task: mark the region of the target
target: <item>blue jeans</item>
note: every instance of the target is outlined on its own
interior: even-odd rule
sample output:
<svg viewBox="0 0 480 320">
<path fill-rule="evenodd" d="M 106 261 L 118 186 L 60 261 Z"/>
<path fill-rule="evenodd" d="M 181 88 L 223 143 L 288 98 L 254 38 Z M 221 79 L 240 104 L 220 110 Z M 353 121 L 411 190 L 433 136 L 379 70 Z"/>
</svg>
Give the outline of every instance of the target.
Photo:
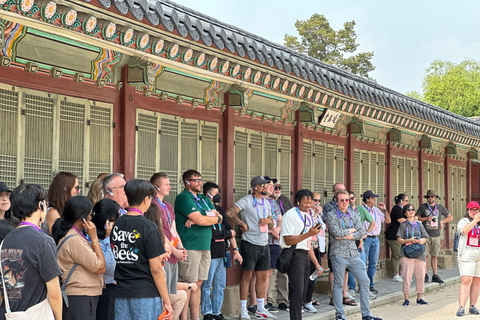
<svg viewBox="0 0 480 320">
<path fill-rule="evenodd" d="M 373 238 L 367 236 L 364 241 L 364 246 L 365 256 L 363 260 L 366 266 L 368 261 L 367 274 L 370 281 L 370 287 L 374 287 L 374 278 L 380 250 L 379 239 L 378 237 Z"/>
<path fill-rule="evenodd" d="M 353 289 L 353 291 L 356 287 L 356 284 L 355 279 L 352 273 L 350 271 L 348 274 L 348 284 L 347 284 L 349 289 Z M 365 251 L 360 249 L 358 249 L 358 251 L 360 254 L 361 260 L 364 261 L 365 261 Z"/>
<path fill-rule="evenodd" d="M 335 314 L 337 317 L 345 315 L 343 304 L 343 288 L 345 271 L 347 267 L 357 280 L 360 288 L 360 304 L 362 317 L 370 315 L 369 304 L 369 293 L 368 286 L 369 280 L 365 270 L 365 265 L 359 256 L 352 258 L 344 258 L 333 255 L 330 258 L 334 275 L 333 288 L 333 298 L 335 306 Z"/>
<path fill-rule="evenodd" d="M 209 271 L 207 280 L 202 282 L 201 289 L 201 311 L 204 316 L 208 314 L 218 315 L 221 314 L 221 308 L 223 303 L 224 295 L 224 291 L 226 284 L 226 269 L 224 265 L 224 258 L 217 258 L 215 259 L 211 259 Z"/>
<path fill-rule="evenodd" d="M 162 312 L 162 302 L 159 296 L 152 298 L 115 298 L 115 320 L 157 320 Z"/>
</svg>

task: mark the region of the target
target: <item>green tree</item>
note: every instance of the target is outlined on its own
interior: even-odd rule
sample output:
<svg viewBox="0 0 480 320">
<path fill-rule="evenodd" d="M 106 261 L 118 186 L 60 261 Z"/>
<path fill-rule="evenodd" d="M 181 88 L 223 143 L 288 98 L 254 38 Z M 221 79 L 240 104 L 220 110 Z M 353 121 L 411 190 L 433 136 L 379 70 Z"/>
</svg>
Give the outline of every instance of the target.
<svg viewBox="0 0 480 320">
<path fill-rule="evenodd" d="M 418 100 L 420 100 L 424 101 L 423 94 L 421 92 L 417 91 L 409 91 L 405 93 L 405 95 L 409 96 Z"/>
<path fill-rule="evenodd" d="M 284 39 L 285 45 L 299 52 L 333 65 L 349 72 L 363 76 L 368 78 L 368 73 L 376 69 L 371 62 L 374 52 L 360 52 L 354 55 L 359 45 L 356 41 L 357 37 L 355 30 L 355 21 L 344 22 L 343 29 L 336 31 L 331 27 L 328 20 L 322 15 L 315 13 L 307 20 L 296 20 L 295 25 L 300 38 L 286 33 Z"/>
<path fill-rule="evenodd" d="M 452 62 L 435 60 L 426 71 L 422 86 L 424 101 L 461 115 L 468 117 L 476 116 L 480 116 L 480 63 L 472 59 L 467 59 L 457 64 Z"/>
</svg>

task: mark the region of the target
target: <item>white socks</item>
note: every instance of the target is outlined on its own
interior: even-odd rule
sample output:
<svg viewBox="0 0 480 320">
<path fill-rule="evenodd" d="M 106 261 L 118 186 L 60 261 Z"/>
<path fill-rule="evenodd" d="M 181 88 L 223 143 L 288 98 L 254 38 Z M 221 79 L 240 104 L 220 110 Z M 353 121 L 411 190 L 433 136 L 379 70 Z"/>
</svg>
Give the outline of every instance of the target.
<svg viewBox="0 0 480 320">
<path fill-rule="evenodd" d="M 264 312 L 265 311 L 264 306 L 264 298 L 257 298 L 257 310 L 261 312 Z"/>
<path fill-rule="evenodd" d="M 241 304 L 241 310 L 247 310 L 247 300 L 240 300 Z"/>
</svg>

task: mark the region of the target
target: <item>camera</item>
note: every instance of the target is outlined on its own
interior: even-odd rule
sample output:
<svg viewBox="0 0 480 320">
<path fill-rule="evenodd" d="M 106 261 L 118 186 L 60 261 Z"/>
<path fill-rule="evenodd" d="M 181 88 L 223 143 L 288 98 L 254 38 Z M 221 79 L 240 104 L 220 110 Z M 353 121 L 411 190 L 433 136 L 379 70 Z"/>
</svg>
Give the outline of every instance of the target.
<svg viewBox="0 0 480 320">
<path fill-rule="evenodd" d="M 438 219 L 434 218 L 433 217 L 432 222 L 436 222 L 437 220 Z"/>
<path fill-rule="evenodd" d="M 314 227 L 315 228 L 317 228 L 322 225 L 321 223 L 317 223 Z"/>
</svg>

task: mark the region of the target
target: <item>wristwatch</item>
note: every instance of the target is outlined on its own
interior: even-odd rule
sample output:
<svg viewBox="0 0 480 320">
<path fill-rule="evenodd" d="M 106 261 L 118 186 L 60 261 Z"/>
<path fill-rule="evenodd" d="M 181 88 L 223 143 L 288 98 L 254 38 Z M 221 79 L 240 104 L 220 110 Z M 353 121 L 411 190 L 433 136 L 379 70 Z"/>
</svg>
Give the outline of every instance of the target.
<svg viewBox="0 0 480 320">
<path fill-rule="evenodd" d="M 239 249 L 240 248 L 236 247 L 232 250 L 237 251 L 239 251 Z"/>
</svg>

